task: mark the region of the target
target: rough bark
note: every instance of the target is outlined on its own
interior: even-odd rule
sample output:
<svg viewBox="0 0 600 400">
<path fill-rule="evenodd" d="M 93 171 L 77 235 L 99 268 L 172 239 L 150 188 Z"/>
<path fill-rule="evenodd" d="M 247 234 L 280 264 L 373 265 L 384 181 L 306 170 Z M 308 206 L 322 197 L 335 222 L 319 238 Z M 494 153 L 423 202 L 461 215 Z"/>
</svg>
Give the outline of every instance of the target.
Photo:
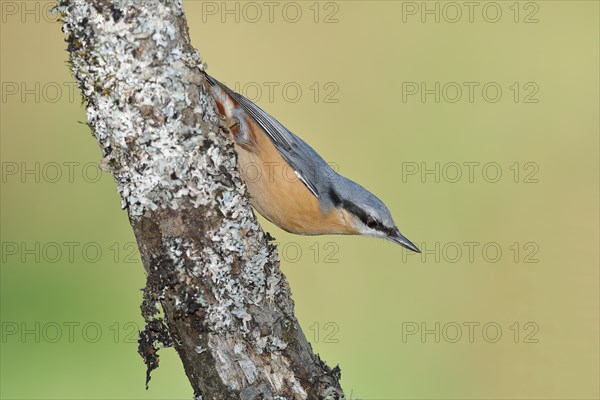
<svg viewBox="0 0 600 400">
<path fill-rule="evenodd" d="M 147 323 L 140 337 L 139 350 L 148 367 L 148 381 L 152 369 L 158 366 L 158 347 L 175 345 L 197 398 L 220 399 L 290 399 L 344 398 L 339 383 L 339 368 L 330 369 L 314 354 L 295 317 L 289 286 L 280 270 L 277 252 L 257 222 L 245 194 L 244 185 L 237 170 L 236 155 L 214 106 L 205 89 L 200 56 L 191 46 L 186 22 L 180 1 L 158 1 L 62 0 L 59 7 L 74 76 L 82 91 L 89 125 L 103 152 L 102 166 L 113 174 L 136 237 L 147 276 L 142 312 Z"/>
</svg>

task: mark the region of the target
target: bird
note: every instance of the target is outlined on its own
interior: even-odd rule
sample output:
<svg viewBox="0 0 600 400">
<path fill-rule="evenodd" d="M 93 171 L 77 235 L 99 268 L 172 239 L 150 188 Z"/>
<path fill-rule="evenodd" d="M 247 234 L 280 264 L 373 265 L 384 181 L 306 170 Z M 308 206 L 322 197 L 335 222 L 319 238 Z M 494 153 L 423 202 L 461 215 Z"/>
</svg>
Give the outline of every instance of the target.
<svg viewBox="0 0 600 400">
<path fill-rule="evenodd" d="M 209 92 L 232 135 L 242 177 L 246 184 L 250 202 L 255 209 L 268 220 L 285 231 L 295 234 L 309 235 L 339 234 L 368 236 L 386 239 L 414 252 L 420 253 L 419 248 L 403 235 L 397 227 L 389 210 L 383 201 L 359 184 L 339 174 L 308 144 L 285 127 L 273 117 L 243 95 L 235 92 L 204 71 Z"/>
</svg>

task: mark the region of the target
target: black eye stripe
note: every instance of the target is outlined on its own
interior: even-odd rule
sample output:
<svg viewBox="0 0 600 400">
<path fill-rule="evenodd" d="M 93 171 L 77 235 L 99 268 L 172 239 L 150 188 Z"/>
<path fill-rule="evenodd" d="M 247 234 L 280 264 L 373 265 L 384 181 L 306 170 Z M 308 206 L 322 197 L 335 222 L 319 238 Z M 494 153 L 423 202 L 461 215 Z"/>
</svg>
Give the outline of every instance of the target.
<svg viewBox="0 0 600 400">
<path fill-rule="evenodd" d="M 385 231 L 386 228 L 378 221 L 370 216 L 359 207 L 353 203 L 347 201 L 343 201 L 342 204 L 344 208 L 358 217 L 361 221 L 364 224 L 370 228 L 382 231 Z"/>
<path fill-rule="evenodd" d="M 347 201 L 342 201 L 342 204 L 343 208 L 355 215 L 366 225 L 368 221 L 369 217 L 362 209 L 355 204 Z"/>
<path fill-rule="evenodd" d="M 390 230 L 379 222 L 379 221 L 369 216 L 362 208 L 351 202 L 347 200 L 342 200 L 339 196 L 334 190 L 330 188 L 329 192 L 329 196 L 333 203 L 336 208 L 341 207 L 350 212 L 359 218 L 361 222 L 370 228 L 378 230 L 386 233 Z"/>
</svg>

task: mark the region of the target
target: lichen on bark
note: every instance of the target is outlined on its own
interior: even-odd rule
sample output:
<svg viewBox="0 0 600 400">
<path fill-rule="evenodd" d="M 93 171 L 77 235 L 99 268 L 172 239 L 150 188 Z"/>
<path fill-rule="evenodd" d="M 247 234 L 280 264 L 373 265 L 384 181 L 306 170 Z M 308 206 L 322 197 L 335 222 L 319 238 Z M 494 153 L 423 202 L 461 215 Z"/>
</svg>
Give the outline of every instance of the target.
<svg viewBox="0 0 600 400">
<path fill-rule="evenodd" d="M 175 345 L 197 398 L 286 399 L 344 398 L 339 383 L 339 368 L 329 369 L 312 350 L 295 318 L 289 285 L 280 270 L 277 252 L 255 218 L 238 171 L 236 156 L 220 117 L 205 89 L 202 59 L 191 45 L 181 1 L 160 0 L 128 1 L 92 0 L 62 0 L 59 6 L 73 74 L 82 91 L 87 113 L 87 121 L 102 150 L 102 166 L 114 175 L 118 190 L 134 231 L 147 275 L 142 312 L 148 324 L 141 335 L 139 349 L 150 371 L 158 366 L 158 347 Z M 158 302 L 164 315 L 158 316 Z"/>
</svg>

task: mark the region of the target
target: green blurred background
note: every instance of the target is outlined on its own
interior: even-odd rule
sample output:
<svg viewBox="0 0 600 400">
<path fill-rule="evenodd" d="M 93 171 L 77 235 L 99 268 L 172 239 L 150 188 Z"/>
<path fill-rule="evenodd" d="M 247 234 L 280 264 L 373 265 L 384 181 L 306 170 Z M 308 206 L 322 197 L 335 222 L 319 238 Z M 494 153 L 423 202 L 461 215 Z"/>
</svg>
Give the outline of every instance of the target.
<svg viewBox="0 0 600 400">
<path fill-rule="evenodd" d="M 345 394 L 354 399 L 437 399 L 476 398 L 597 399 L 599 395 L 599 224 L 599 5 L 598 1 L 474 2 L 472 10 L 460 3 L 374 1 L 266 3 L 184 1 L 193 43 L 210 65 L 210 73 L 256 101 L 338 167 L 340 172 L 368 187 L 388 204 L 402 232 L 426 251 L 419 257 L 385 241 L 355 237 L 298 237 L 263 223 L 281 244 L 282 267 L 293 289 L 297 316 L 314 348 L 330 366 L 340 364 Z M 53 3 L 1 1 L 1 156 L 2 160 L 1 371 L 1 398 L 85 399 L 90 398 L 150 399 L 191 398 L 192 392 L 173 348 L 164 350 L 147 392 L 144 388 L 144 366 L 136 351 L 136 329 L 142 326 L 139 308 L 145 278 L 125 211 L 121 210 L 112 177 L 98 172 L 99 148 L 84 123 L 85 113 L 66 64 L 67 56 L 60 27 L 48 10 Z"/>
</svg>

